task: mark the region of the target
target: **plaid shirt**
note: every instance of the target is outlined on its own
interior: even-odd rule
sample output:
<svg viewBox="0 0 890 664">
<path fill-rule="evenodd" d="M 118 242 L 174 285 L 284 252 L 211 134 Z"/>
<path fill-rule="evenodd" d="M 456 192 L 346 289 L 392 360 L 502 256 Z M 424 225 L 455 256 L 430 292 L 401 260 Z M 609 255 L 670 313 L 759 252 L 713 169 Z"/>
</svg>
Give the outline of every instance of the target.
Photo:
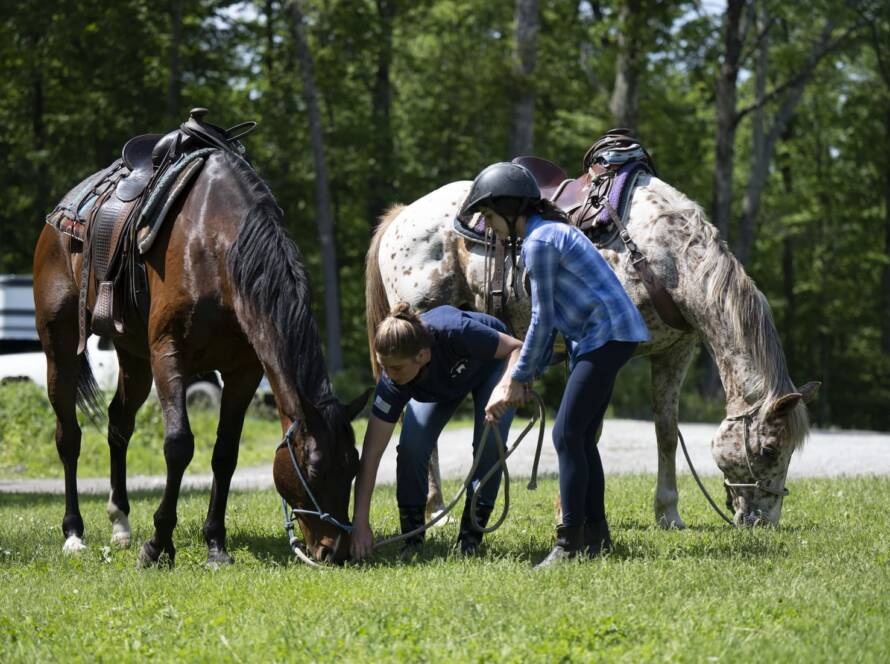
<svg viewBox="0 0 890 664">
<path fill-rule="evenodd" d="M 530 277 L 532 309 L 531 320 L 519 359 L 511 378 L 521 382 L 529 382 L 544 369 L 545 360 L 550 355 L 554 329 L 563 334 L 569 344 L 573 358 L 596 349 L 613 340 L 632 342 L 649 341 L 649 332 L 639 312 L 615 274 L 589 240 L 579 229 L 564 223 L 544 220 L 539 214 L 528 218 L 521 254 Z"/>
</svg>

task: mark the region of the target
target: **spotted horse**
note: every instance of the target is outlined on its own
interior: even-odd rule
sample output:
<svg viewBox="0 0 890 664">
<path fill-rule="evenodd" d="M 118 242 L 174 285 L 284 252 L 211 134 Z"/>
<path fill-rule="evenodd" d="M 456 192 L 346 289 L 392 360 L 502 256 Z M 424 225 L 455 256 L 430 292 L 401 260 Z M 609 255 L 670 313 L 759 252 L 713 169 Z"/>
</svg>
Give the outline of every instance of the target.
<svg viewBox="0 0 890 664">
<path fill-rule="evenodd" d="M 679 396 L 685 375 L 699 343 L 703 341 L 715 359 L 726 394 L 726 414 L 712 442 L 712 456 L 725 477 L 726 498 L 736 525 L 778 524 L 782 510 L 787 471 L 792 454 L 802 446 L 810 428 L 805 404 L 815 397 L 820 383 L 810 382 L 797 388 L 791 379 L 768 302 L 727 247 L 698 204 L 650 172 L 643 171 L 627 190 L 623 224 L 654 274 L 672 298 L 689 329 L 683 330 L 665 324 L 631 259 L 631 251 L 616 233 L 597 246 L 602 256 L 614 270 L 646 321 L 652 339 L 639 347 L 637 355 L 647 357 L 651 364 L 651 396 L 658 450 L 658 468 L 654 504 L 655 521 L 664 528 L 685 528 L 677 505 L 676 458 Z M 456 219 L 470 188 L 470 180 L 447 184 L 408 205 L 393 207 L 380 219 L 366 258 L 366 310 L 369 335 L 394 302 L 403 300 L 422 310 L 442 304 L 483 311 L 490 299 L 493 262 L 485 238 L 472 236 Z M 528 327 L 531 303 L 522 285 L 522 264 L 513 265 L 508 252 L 502 280 L 510 294 L 503 302 L 503 316 L 521 339 Z"/>
</svg>

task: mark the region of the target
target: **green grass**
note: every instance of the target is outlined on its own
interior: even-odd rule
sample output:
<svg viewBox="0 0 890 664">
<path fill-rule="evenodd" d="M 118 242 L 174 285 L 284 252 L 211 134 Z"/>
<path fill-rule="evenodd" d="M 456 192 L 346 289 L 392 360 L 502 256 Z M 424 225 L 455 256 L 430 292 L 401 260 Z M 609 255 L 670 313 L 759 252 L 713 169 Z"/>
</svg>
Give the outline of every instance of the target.
<svg viewBox="0 0 890 664">
<path fill-rule="evenodd" d="M 890 653 L 890 480 L 879 478 L 795 481 L 780 528 L 737 531 L 720 524 L 686 477 L 681 478 L 682 511 L 691 528 L 683 532 L 665 532 L 653 527 L 650 506 L 654 477 L 625 476 L 608 479 L 607 500 L 617 550 L 608 559 L 567 565 L 538 574 L 530 566 L 545 555 L 551 543 L 556 482 L 548 478 L 535 493 L 514 482 L 512 514 L 502 529 L 487 538 L 483 557 L 465 561 L 450 554 L 455 525 L 434 530 L 421 561 L 402 564 L 392 550 L 384 551 L 371 565 L 315 570 L 293 563 L 283 536 L 278 499 L 272 492 L 234 493 L 229 508 L 229 544 L 238 564 L 214 572 L 203 565 L 206 549 L 199 533 L 208 500 L 207 492 L 185 493 L 180 504 L 176 569 L 135 571 L 136 550 L 105 550 L 110 531 L 101 497 L 82 499 L 89 549 L 77 558 L 61 554 L 62 497 L 0 495 L 0 658 L 5 662 L 64 661 L 298 661 L 418 661 L 889 661 Z M 373 520 L 378 535 L 392 534 L 398 527 L 393 491 L 385 486 L 376 493 Z M 158 494 L 139 494 L 133 498 L 132 524 L 137 545 L 149 536 Z"/>
<path fill-rule="evenodd" d="M 30 383 L 0 385 L 0 479 L 62 477 L 62 465 L 54 448 L 55 416 L 42 389 Z M 153 395 L 139 411 L 135 430 L 128 449 L 128 475 L 164 475 L 166 471 L 163 449 L 163 425 L 160 407 Z M 239 451 L 239 468 L 271 463 L 276 448 L 281 439 L 281 428 L 275 414 L 268 409 L 251 407 L 245 420 Z M 81 417 L 82 445 L 78 465 L 78 477 L 106 477 L 109 472 L 109 454 L 107 440 L 107 422 L 98 427 Z M 190 424 L 195 437 L 195 455 L 189 466 L 190 473 L 209 473 L 218 419 L 217 413 L 204 410 L 194 410 L 189 414 Z M 361 444 L 368 420 L 359 418 L 353 422 L 357 443 Z M 448 427 L 473 427 L 473 420 L 459 416 L 449 423 Z"/>
</svg>

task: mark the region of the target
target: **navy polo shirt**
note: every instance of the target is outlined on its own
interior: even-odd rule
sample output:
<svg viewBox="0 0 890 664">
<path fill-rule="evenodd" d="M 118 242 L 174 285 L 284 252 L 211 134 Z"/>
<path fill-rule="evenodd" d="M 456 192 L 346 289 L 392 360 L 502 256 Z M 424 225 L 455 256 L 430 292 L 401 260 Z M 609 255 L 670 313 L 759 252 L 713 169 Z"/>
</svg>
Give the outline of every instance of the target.
<svg viewBox="0 0 890 664">
<path fill-rule="evenodd" d="M 463 311 L 447 305 L 434 308 L 419 316 L 433 337 L 430 361 L 410 383 L 399 385 L 394 383 L 384 371 L 376 387 L 372 409 L 373 415 L 387 422 L 396 422 L 408 401 L 412 398 L 421 402 L 440 402 L 463 398 L 494 370 L 502 367 L 503 360 L 496 359 L 495 355 L 499 342 L 499 332 L 508 333 L 507 329 L 503 322 L 492 316 L 483 313 Z"/>
</svg>

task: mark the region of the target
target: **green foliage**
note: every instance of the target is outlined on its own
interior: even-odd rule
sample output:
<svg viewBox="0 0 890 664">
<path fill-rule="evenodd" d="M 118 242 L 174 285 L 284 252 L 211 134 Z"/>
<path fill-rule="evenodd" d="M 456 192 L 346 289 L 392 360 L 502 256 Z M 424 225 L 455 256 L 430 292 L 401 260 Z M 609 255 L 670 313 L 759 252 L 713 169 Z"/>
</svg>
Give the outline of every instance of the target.
<svg viewBox="0 0 890 664">
<path fill-rule="evenodd" d="M 230 497 L 227 524 L 229 546 L 237 564 L 217 571 L 205 568 L 206 548 L 201 532 L 208 501 L 207 492 L 186 492 L 180 501 L 176 568 L 154 572 L 134 570 L 138 546 L 153 533 L 152 515 L 160 499 L 158 492 L 131 496 L 134 548 L 122 551 L 104 548 L 110 531 L 103 495 L 81 499 L 89 548 L 76 558 L 63 555 L 59 524 L 64 509 L 61 496 L 6 495 L 0 503 L 0 648 L 7 663 L 77 658 L 126 662 L 153 659 L 240 661 L 664 661 L 886 661 L 890 655 L 890 485 L 885 477 L 797 481 L 779 528 L 740 531 L 724 526 L 710 511 L 687 474 L 679 477 L 686 531 L 662 531 L 652 524 L 651 504 L 654 476 L 619 476 L 607 481 L 607 506 L 617 549 L 608 559 L 573 563 L 540 574 L 530 569 L 552 545 L 556 481 L 544 479 L 535 493 L 514 486 L 511 513 L 502 529 L 486 537 L 482 558 L 464 561 L 452 553 L 456 525 L 434 529 L 418 562 L 400 562 L 394 547 L 380 552 L 372 564 L 314 571 L 293 561 L 282 529 L 279 499 L 274 492 L 235 493 Z M 383 486 L 376 491 L 372 519 L 379 537 L 398 531 L 394 490 Z M 458 488 L 449 482 L 446 496 Z"/>
<path fill-rule="evenodd" d="M 536 75 L 531 82 L 517 79 L 512 67 L 515 2 L 507 0 L 423 0 L 304 0 L 305 30 L 314 61 L 335 217 L 346 379 L 336 379 L 341 387 L 371 383 L 364 329 L 363 260 L 375 218 L 387 203 L 412 201 L 451 180 L 471 178 L 486 163 L 507 158 L 513 90 L 531 84 L 535 92 L 535 152 L 575 172 L 591 139 L 612 124 L 609 102 L 614 84 L 621 2 L 541 1 Z M 259 129 L 246 140 L 251 159 L 276 195 L 313 278 L 314 302 L 322 302 L 321 266 L 316 224 L 314 167 L 287 2 L 192 0 L 158 4 L 143 0 L 97 3 L 80 0 L 23 0 L 0 24 L 0 200 L 0 272 L 31 272 L 32 252 L 45 215 L 69 188 L 116 157 L 124 141 L 136 133 L 167 130 L 183 120 L 191 106 L 209 106 L 210 120 L 227 126 L 248 117 L 259 120 Z M 794 379 L 824 381 L 816 416 L 819 424 L 890 429 L 890 412 L 885 407 L 889 382 L 890 313 L 882 303 L 882 275 L 889 269 L 887 180 L 890 169 L 890 75 L 886 70 L 890 14 L 879 4 L 821 0 L 815 4 L 763 2 L 757 8 L 771 11 L 769 88 L 778 87 L 801 71 L 811 44 L 830 15 L 843 27 L 857 19 L 850 7 L 867 12 L 868 28 L 842 40 L 816 71 L 788 131 L 779 137 L 757 224 L 756 243 L 748 269 L 771 302 Z M 707 207 L 712 199 L 715 131 L 714 88 L 722 49 L 721 15 L 701 11 L 698 3 L 643 2 L 639 129 L 664 179 Z M 615 413 L 642 414 L 648 408 L 643 370 L 628 367 L 616 392 Z M 738 124 L 734 208 L 737 216 L 750 168 L 751 113 Z M 680 407 L 693 418 L 711 417 L 720 404 L 705 404 L 687 388 Z M 739 79 L 739 108 L 754 101 L 754 77 L 747 68 Z M 551 406 L 558 401 L 558 380 L 549 376 L 542 385 Z M 174 7 L 179 7 L 182 24 L 177 41 L 172 31 Z M 778 110 L 780 95 L 765 105 L 769 117 Z"/>
</svg>

